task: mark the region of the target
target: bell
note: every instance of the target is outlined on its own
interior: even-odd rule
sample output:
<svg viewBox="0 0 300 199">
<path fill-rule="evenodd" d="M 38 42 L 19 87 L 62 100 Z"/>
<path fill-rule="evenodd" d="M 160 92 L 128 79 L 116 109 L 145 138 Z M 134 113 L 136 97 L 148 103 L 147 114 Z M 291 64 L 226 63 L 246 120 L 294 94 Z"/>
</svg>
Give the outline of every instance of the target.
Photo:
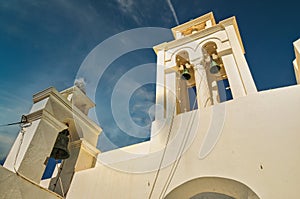
<svg viewBox="0 0 300 199">
<path fill-rule="evenodd" d="M 192 77 L 191 76 L 188 69 L 186 68 L 185 67 L 182 73 L 182 77 L 186 80 L 188 80 Z"/>
<path fill-rule="evenodd" d="M 57 160 L 58 159 L 65 159 L 69 158 L 70 154 L 69 150 L 68 149 L 69 137 L 68 139 L 69 132 L 66 128 L 65 130 L 61 131 L 58 135 L 52 151 L 50 157 L 51 157 Z"/>
<path fill-rule="evenodd" d="M 221 67 L 213 60 L 212 59 L 210 66 L 210 73 L 212 74 L 216 74 L 220 71 Z"/>
</svg>

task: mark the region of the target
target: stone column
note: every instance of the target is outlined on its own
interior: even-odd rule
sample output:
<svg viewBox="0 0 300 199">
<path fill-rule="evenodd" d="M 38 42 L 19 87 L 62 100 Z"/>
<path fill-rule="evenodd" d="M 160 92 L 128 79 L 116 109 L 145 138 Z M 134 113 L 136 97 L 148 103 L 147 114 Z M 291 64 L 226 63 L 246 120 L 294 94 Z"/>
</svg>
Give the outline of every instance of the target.
<svg viewBox="0 0 300 199">
<path fill-rule="evenodd" d="M 195 83 L 196 84 L 197 96 L 198 107 L 199 109 L 202 108 L 212 105 L 211 94 L 210 88 L 209 87 L 208 80 L 205 67 L 203 64 L 201 64 L 200 60 L 196 60 L 193 64 L 194 64 Z"/>
</svg>

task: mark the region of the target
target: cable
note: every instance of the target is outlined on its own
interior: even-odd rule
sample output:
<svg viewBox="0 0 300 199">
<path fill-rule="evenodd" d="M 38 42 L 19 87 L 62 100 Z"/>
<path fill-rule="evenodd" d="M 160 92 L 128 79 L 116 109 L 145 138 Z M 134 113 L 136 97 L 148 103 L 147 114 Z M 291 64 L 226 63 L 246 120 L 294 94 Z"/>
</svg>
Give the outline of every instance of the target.
<svg viewBox="0 0 300 199">
<path fill-rule="evenodd" d="M 172 180 L 178 165 L 181 159 L 184 149 L 186 145 L 191 132 L 192 126 L 193 122 L 194 124 L 195 117 L 192 116 L 198 112 L 192 112 L 190 117 L 187 131 L 185 133 L 184 137 L 180 146 L 180 148 L 176 157 L 177 157 L 171 169 L 171 171 L 164 186 L 160 195 L 160 198 L 163 198 L 165 193 L 167 190 Z M 199 93 L 197 89 L 196 95 L 193 106 L 193 110 L 195 107 L 195 106 L 197 99 L 198 93 Z M 201 84 L 204 78 L 201 75 L 201 80 L 199 81 L 198 88 L 200 88 L 200 84 Z M 198 70 L 198 74 L 200 74 Z M 207 101 L 209 98 L 206 100 Z M 205 106 L 206 108 L 206 103 Z M 193 117 L 193 120 L 192 118 Z"/>
<path fill-rule="evenodd" d="M 167 179 L 166 183 L 163 188 L 162 192 L 160 196 L 160 198 L 164 198 L 163 197 L 169 186 L 172 180 L 178 165 L 180 161 L 184 150 L 189 137 L 191 131 L 192 125 L 193 124 L 195 119 L 194 114 L 195 116 L 196 112 L 191 113 L 191 116 L 189 120 L 188 129 L 185 134 L 182 142 L 180 146 L 180 148 L 176 157 L 177 157 L 171 169 L 171 171 Z"/>
<path fill-rule="evenodd" d="M 192 112 L 190 117 L 189 119 L 188 128 L 185 132 L 184 136 L 179 148 L 178 152 L 176 156 L 175 162 L 174 162 L 165 184 L 163 188 L 161 193 L 160 198 L 164 198 L 163 197 L 165 193 L 168 188 L 168 187 L 172 180 L 178 165 L 181 158 L 187 142 L 191 131 L 192 125 L 194 123 L 195 117 L 196 112 Z"/>
<path fill-rule="evenodd" d="M 26 123 L 24 124 L 21 120 L 21 123 L 19 123 L 21 128 L 21 136 L 20 141 L 17 152 L 15 158 L 13 167 L 15 172 L 19 175 L 18 171 L 16 169 L 16 165 L 17 159 L 21 148 L 21 144 L 22 145 L 25 133 L 26 132 L 25 129 L 26 128 L 30 126 L 31 126 L 32 123 Z"/>
<path fill-rule="evenodd" d="M 165 184 L 161 193 L 160 197 L 161 199 L 167 189 L 173 177 L 180 159 L 183 152 L 189 136 L 191 131 L 191 128 L 195 118 L 192 113 L 189 120 L 188 128 L 189 130 L 185 132 L 184 138 L 180 146 L 180 149 L 177 155 L 177 157 L 174 164 L 173 165 L 170 173 Z M 160 172 L 165 155 L 169 140 L 173 125 L 174 118 L 174 114 L 176 109 L 176 105 L 175 105 L 172 116 L 171 120 L 171 124 L 169 130 L 165 148 L 164 149 L 162 157 L 160 161 L 159 167 L 156 173 L 153 185 L 152 186 L 149 197 L 148 198 L 150 199 L 153 193 L 155 185 L 156 185 L 157 179 Z M 193 108 L 191 109 L 194 109 L 197 101 L 197 97 L 199 92 L 197 90 L 195 99 L 193 104 Z M 198 90 L 204 78 L 201 75 L 201 79 L 198 85 Z M 192 118 L 193 117 L 193 120 L 191 120 Z M 200 72 L 198 71 L 197 71 L 198 73 Z"/>
<path fill-rule="evenodd" d="M 20 124 L 25 124 L 29 123 L 26 116 L 24 115 L 22 115 L 21 120 L 20 122 L 16 122 L 7 124 L 4 124 L 0 125 L 0 127 L 8 126 Z"/>
<path fill-rule="evenodd" d="M 175 107 L 174 107 L 171 119 L 170 127 L 169 129 L 167 138 L 165 147 L 163 152 L 162 157 L 160 161 L 158 169 L 156 173 L 154 181 L 149 195 L 148 199 L 150 199 L 153 193 L 154 188 L 157 181 L 158 176 L 160 172 L 164 158 L 168 144 L 170 137 L 173 125 L 174 118 L 174 114 L 176 109 L 176 104 Z"/>
<path fill-rule="evenodd" d="M 17 171 L 15 167 L 16 165 L 17 159 L 21 148 L 21 144 L 22 145 L 25 133 L 24 126 L 23 128 L 20 124 L 21 128 L 21 136 L 20 141 L 17 152 L 15 156 L 14 164 L 13 167 L 16 173 L 17 173 Z"/>
</svg>

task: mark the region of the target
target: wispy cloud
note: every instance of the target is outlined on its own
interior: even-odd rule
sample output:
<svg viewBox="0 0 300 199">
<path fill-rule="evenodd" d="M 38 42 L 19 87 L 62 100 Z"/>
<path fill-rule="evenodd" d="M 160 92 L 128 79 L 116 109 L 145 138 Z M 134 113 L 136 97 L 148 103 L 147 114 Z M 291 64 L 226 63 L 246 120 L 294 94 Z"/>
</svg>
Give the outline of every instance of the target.
<svg viewBox="0 0 300 199">
<path fill-rule="evenodd" d="M 114 0 L 116 1 L 113 1 L 117 3 L 117 7 L 120 11 L 122 13 L 127 16 L 131 18 L 135 21 L 137 25 L 142 26 L 157 26 L 157 24 L 161 24 L 158 26 L 170 27 L 168 26 L 173 25 L 173 17 L 177 25 L 179 24 L 178 18 L 171 0 L 167 0 L 166 3 L 160 4 L 162 3 L 154 3 L 151 1 L 128 0 Z M 158 13 L 159 13 L 159 17 L 155 17 Z M 156 19 L 152 18 L 154 16 Z"/>
<path fill-rule="evenodd" d="M 133 11 L 134 1 L 135 0 L 117 0 L 118 3 L 123 12 L 131 12 Z"/>
<path fill-rule="evenodd" d="M 116 0 L 120 9 L 123 13 L 128 15 L 139 25 L 143 24 L 142 23 L 140 15 L 137 11 L 137 6 L 134 4 L 138 1 L 130 0 Z"/>
<path fill-rule="evenodd" d="M 21 119 L 21 115 L 27 113 L 29 110 L 30 105 L 32 104 L 31 101 L 24 100 L 21 96 L 17 95 L 16 96 L 13 92 L 2 90 L 0 90 L 0 110 L 2 114 L 0 116 L 0 124 L 4 124 L 12 122 L 16 122 Z"/>
<path fill-rule="evenodd" d="M 168 6 L 169 6 L 175 20 L 177 25 L 179 25 L 179 23 L 178 18 L 172 3 L 171 0 L 166 0 L 168 4 Z"/>
<path fill-rule="evenodd" d="M 20 96 L 15 94 L 11 91 L 0 90 L 0 125 L 3 125 L 14 122 L 18 122 L 21 120 L 21 116 L 22 114 L 26 114 L 29 110 L 29 109 L 31 102 L 24 99 Z M 13 125 L 15 126 L 1 126 L 0 129 L 0 160 L 2 160 L 6 156 L 14 141 L 19 130 L 19 126 L 17 125 Z"/>
</svg>

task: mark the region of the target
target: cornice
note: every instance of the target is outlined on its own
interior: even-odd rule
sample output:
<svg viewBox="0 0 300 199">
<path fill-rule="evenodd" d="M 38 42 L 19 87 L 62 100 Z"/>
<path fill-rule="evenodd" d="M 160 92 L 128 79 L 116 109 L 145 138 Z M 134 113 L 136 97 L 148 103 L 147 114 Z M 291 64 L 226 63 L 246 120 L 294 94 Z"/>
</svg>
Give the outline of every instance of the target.
<svg viewBox="0 0 300 199">
<path fill-rule="evenodd" d="M 212 26 L 212 27 L 205 29 L 193 34 L 168 42 L 165 42 L 161 44 L 154 46 L 153 48 L 156 54 L 157 54 L 158 51 L 163 50 L 167 50 L 187 43 L 195 40 L 203 38 L 211 34 L 215 33 L 219 31 L 225 30 L 225 28 L 232 25 L 234 28 L 240 44 L 242 48 L 243 53 L 245 53 L 244 47 L 239 30 L 237 22 L 235 17 L 234 16 L 227 19 L 221 21 L 217 24 Z M 176 26 L 179 27 L 179 28 L 184 26 Z M 192 23 L 193 21 L 189 22 L 187 23 Z M 205 16 L 206 18 L 209 16 Z M 172 30 L 176 28 L 176 27 L 172 29 Z M 209 15 L 210 13 L 206 14 Z M 188 24 L 186 23 L 187 24 L 182 24 L 184 25 Z"/>
<path fill-rule="evenodd" d="M 223 26 L 224 28 L 228 26 L 233 25 L 234 28 L 240 44 L 242 49 L 243 53 L 245 53 L 245 51 L 244 47 L 240 33 L 236 19 L 236 17 L 234 16 L 229 18 L 228 18 L 219 22 L 219 24 Z"/>
<path fill-rule="evenodd" d="M 189 42 L 199 39 L 203 38 L 211 34 L 224 30 L 224 27 L 218 24 L 214 26 L 203 30 L 185 37 L 168 42 L 165 42 L 156 46 L 153 47 L 153 48 L 156 53 L 160 50 L 166 50 L 183 45 Z"/>
<path fill-rule="evenodd" d="M 88 152 L 90 154 L 95 157 L 97 157 L 100 152 L 101 151 L 97 149 L 97 148 L 93 146 L 87 141 L 83 138 L 80 138 L 80 140 L 77 140 L 70 143 L 70 147 L 73 148 L 82 148 Z"/>
<path fill-rule="evenodd" d="M 83 138 L 80 138 L 80 139 L 82 142 L 84 149 L 94 156 L 97 157 L 100 152 L 100 150 L 99 150 L 95 147 L 92 145 L 87 141 Z"/>
<path fill-rule="evenodd" d="M 51 87 L 34 95 L 33 98 L 34 103 L 35 103 L 46 98 L 51 96 L 52 97 L 59 103 L 66 107 L 68 111 L 72 112 L 76 118 L 77 120 L 77 118 L 81 120 L 86 124 L 92 129 L 94 130 L 94 134 L 99 135 L 102 131 L 101 127 L 98 126 L 95 122 L 91 120 L 75 106 L 72 106 L 72 103 L 69 101 L 58 92 L 54 87 Z"/>
<path fill-rule="evenodd" d="M 176 32 L 178 31 L 180 32 L 194 25 L 201 24 L 199 23 L 204 23 L 209 20 L 211 20 L 213 27 L 216 23 L 213 15 L 213 12 L 210 12 L 206 14 L 195 19 L 191 20 L 187 22 L 177 26 L 171 29 L 174 36 L 176 39 Z"/>
<path fill-rule="evenodd" d="M 44 99 L 50 96 L 51 93 L 55 94 L 55 90 L 57 93 L 57 91 L 54 87 L 50 87 L 33 95 L 33 102 L 35 103 Z"/>
<path fill-rule="evenodd" d="M 38 111 L 29 114 L 27 115 L 26 116 L 28 120 L 28 122 L 33 122 L 40 119 L 44 119 L 44 121 L 48 122 L 49 124 L 60 130 L 65 128 L 68 127 L 59 121 L 51 114 L 47 111 L 43 109 Z"/>
</svg>

